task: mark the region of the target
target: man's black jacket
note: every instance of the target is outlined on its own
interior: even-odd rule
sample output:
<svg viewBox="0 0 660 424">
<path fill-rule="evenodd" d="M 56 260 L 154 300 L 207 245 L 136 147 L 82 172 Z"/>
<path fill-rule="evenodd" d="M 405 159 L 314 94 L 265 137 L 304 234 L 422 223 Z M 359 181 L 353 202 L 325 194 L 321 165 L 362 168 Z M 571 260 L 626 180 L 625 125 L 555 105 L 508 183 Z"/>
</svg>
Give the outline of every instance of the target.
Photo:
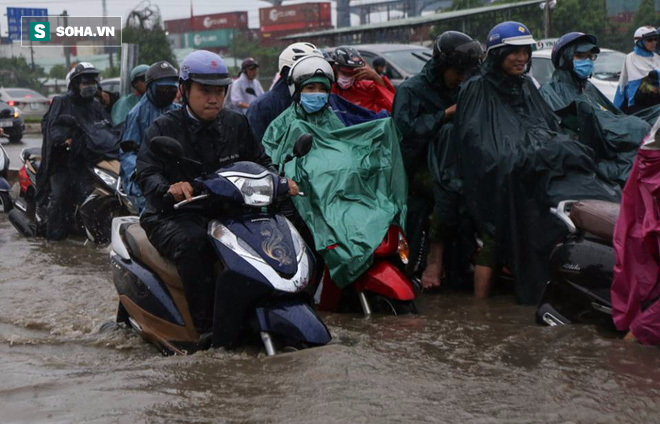
<svg viewBox="0 0 660 424">
<path fill-rule="evenodd" d="M 178 164 L 170 159 L 156 156 L 152 151 L 150 140 L 157 136 L 168 136 L 180 141 L 186 157 L 203 163 L 203 172 L 210 173 L 235 161 L 252 161 L 268 167 L 271 163 L 261 144 L 254 140 L 252 132 L 245 116 L 224 108 L 213 123 L 203 123 L 192 116 L 186 106 L 169 112 L 155 120 L 146 132 L 138 154 L 136 167 L 138 184 L 146 199 L 146 206 L 141 218 L 151 220 L 168 214 L 163 208 L 163 198 L 172 184 L 183 181 L 191 181 L 203 173 L 199 167 L 182 162 Z"/>
</svg>

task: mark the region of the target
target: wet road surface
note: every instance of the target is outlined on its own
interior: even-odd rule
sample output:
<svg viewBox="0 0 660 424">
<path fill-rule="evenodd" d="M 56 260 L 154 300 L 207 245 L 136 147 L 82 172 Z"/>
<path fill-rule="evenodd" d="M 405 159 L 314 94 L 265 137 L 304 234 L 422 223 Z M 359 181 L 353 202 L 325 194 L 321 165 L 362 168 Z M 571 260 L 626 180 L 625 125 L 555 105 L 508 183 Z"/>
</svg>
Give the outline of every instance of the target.
<svg viewBox="0 0 660 424">
<path fill-rule="evenodd" d="M 660 349 L 623 343 L 611 334 L 601 334 L 595 327 L 581 326 L 550 328 L 535 325 L 532 308 L 515 305 L 512 295 L 500 295 L 482 302 L 463 292 L 421 296 L 418 316 L 364 318 L 358 315 L 323 314 L 334 338 L 329 346 L 267 358 L 254 347 L 239 351 L 210 350 L 185 357 L 164 357 L 128 329 L 99 333 L 99 326 L 114 318 L 117 299 L 111 280 L 107 249 L 72 241 L 57 243 L 22 239 L 0 213 L 0 423 L 14 423 L 420 423 L 660 423 Z"/>
</svg>

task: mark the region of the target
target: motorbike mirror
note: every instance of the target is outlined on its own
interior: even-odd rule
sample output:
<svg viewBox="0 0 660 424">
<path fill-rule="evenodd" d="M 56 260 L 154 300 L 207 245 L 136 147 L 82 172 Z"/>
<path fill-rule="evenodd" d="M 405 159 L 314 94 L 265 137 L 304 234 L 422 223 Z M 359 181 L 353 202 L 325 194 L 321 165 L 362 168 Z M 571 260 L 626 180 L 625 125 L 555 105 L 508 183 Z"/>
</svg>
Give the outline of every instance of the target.
<svg viewBox="0 0 660 424">
<path fill-rule="evenodd" d="M 245 90 L 246 93 L 251 95 L 256 96 L 256 93 L 254 89 L 255 88 L 249 87 Z"/>
<path fill-rule="evenodd" d="M 120 142 L 120 146 L 123 152 L 138 152 L 139 148 L 138 144 L 135 141 L 131 140 L 124 140 Z"/>
<path fill-rule="evenodd" d="M 310 133 L 305 133 L 300 136 L 296 141 L 293 150 L 294 156 L 299 158 L 305 156 L 311 150 L 313 141 L 313 137 Z"/>
<path fill-rule="evenodd" d="M 157 136 L 151 139 L 151 148 L 154 153 L 159 156 L 167 157 L 173 159 L 181 159 L 185 157 L 183 149 L 181 145 L 177 140 L 170 137 L 164 136 Z"/>
<path fill-rule="evenodd" d="M 56 122 L 63 125 L 72 126 L 76 126 L 78 125 L 77 121 L 73 116 L 64 114 L 57 117 Z"/>
</svg>

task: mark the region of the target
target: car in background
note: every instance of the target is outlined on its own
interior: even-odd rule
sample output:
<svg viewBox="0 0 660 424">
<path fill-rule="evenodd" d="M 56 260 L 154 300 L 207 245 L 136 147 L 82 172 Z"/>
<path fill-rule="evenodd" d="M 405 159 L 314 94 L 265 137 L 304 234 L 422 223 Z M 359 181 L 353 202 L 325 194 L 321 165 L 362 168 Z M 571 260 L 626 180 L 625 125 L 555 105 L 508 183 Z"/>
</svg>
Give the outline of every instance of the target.
<svg viewBox="0 0 660 424">
<path fill-rule="evenodd" d="M 48 111 L 50 104 L 50 99 L 31 89 L 25 88 L 4 88 L 0 88 L 0 100 L 9 106 L 18 108 L 22 117 L 41 117 Z"/>
<path fill-rule="evenodd" d="M 594 72 L 590 80 L 610 101 L 613 101 L 615 96 L 621 71 L 627 54 L 618 51 L 602 48 L 594 64 Z M 530 73 L 537 81 L 541 85 L 549 82 L 555 69 L 551 59 L 551 54 L 552 50 L 548 48 L 543 49 L 532 52 L 532 64 Z"/>
<path fill-rule="evenodd" d="M 107 79 L 103 79 L 100 83 L 102 90 L 108 92 L 113 93 L 119 95 L 120 93 L 120 83 L 121 79 L 119 78 L 109 78 Z"/>
<path fill-rule="evenodd" d="M 25 131 L 25 126 L 19 109 L 4 102 L 0 101 L 0 126 L 8 138 L 10 143 L 16 143 L 20 142 Z"/>
<path fill-rule="evenodd" d="M 432 50 L 424 46 L 408 44 L 363 44 L 350 46 L 355 48 L 369 64 L 373 68 L 373 60 L 379 57 L 384 58 L 387 63 L 386 73 L 385 74 L 396 88 L 406 79 L 419 73 L 428 60 L 432 58 Z M 329 53 L 335 48 L 325 50 Z"/>
</svg>

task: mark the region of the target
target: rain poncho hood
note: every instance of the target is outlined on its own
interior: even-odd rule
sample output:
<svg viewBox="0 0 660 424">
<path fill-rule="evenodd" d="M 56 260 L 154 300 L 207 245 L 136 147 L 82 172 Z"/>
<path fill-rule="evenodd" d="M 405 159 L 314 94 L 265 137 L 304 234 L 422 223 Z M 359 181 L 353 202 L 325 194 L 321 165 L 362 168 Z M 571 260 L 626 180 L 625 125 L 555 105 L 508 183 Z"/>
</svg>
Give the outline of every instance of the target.
<svg viewBox="0 0 660 424">
<path fill-rule="evenodd" d="M 238 106 L 239 101 L 250 104 L 265 93 L 258 79 L 250 80 L 246 74 L 242 72 L 238 79 L 231 84 L 229 91 L 228 102 L 229 100 L 229 108 L 242 114 L 246 114 L 247 109 Z M 254 94 L 247 93 L 252 90 Z"/>
<path fill-rule="evenodd" d="M 381 77 L 385 83 L 387 87 L 384 87 L 371 80 L 357 80 L 352 86 L 346 90 L 341 89 L 337 83 L 333 83 L 332 92 L 357 105 L 377 113 L 385 109 L 388 113 L 392 113 L 392 106 L 395 90 L 393 86 L 387 77 Z"/>
<path fill-rule="evenodd" d="M 113 125 L 119 125 L 124 123 L 130 110 L 140 101 L 142 95 L 136 95 L 135 93 L 131 93 L 131 94 L 121 97 L 113 106 L 111 114 L 112 120 Z"/>
<path fill-rule="evenodd" d="M 573 140 L 560 132 L 559 121 L 527 76 L 514 77 L 506 75 L 500 70 L 500 63 L 509 51 L 507 46 L 490 52 L 479 74 L 468 81 L 459 93 L 457 113 L 454 122 L 454 138 L 460 158 L 459 169 L 463 182 L 463 191 L 469 212 L 484 232 L 495 239 L 498 262 L 508 266 L 514 274 L 517 301 L 532 304 L 538 301 L 548 279 L 548 260 L 552 247 L 567 231 L 565 225 L 550 213 L 550 208 L 567 199 L 599 199 L 613 201 L 618 198 L 618 191 L 606 181 L 593 160 L 594 151 L 578 141 Z"/>
<path fill-rule="evenodd" d="M 627 55 L 622 70 L 613 104 L 621 109 L 625 101 L 627 106 L 633 106 L 635 103 L 634 97 L 643 80 L 650 72 L 660 70 L 660 55 L 648 51 L 636 44 L 635 50 Z"/>
<path fill-rule="evenodd" d="M 397 224 L 403 228 L 406 212 L 407 183 L 399 150 L 399 134 L 391 119 L 382 119 L 345 128 L 330 109 L 314 115 L 307 115 L 295 102 L 270 125 L 263 140 L 266 151 L 276 165 L 293 151 L 293 146 L 300 135 L 307 133 L 313 135 L 313 147 L 306 156 L 294 159 L 284 166 L 285 176 L 297 182 L 306 197 L 292 197 L 294 205 L 314 236 L 315 249 L 323 258 L 335 283 L 340 287 L 350 284 L 369 268 L 373 260 L 373 253 L 382 241 L 390 225 Z"/>
<path fill-rule="evenodd" d="M 660 120 L 655 125 L 644 146 L 639 150 L 629 179 L 623 191 L 620 213 L 615 228 L 613 244 L 616 261 L 613 282 L 611 289 L 612 315 L 616 327 L 622 331 L 630 330 L 639 341 L 645 344 L 660 344 L 660 279 L 660 220 L 658 216 L 657 200 L 660 195 L 660 147 L 654 137 L 660 125 Z"/>
<path fill-rule="evenodd" d="M 552 80 L 544 85 L 540 90 L 541 94 L 555 112 L 561 117 L 564 125 L 578 134 L 580 141 L 592 148 L 598 165 L 608 179 L 623 186 L 628 176 L 637 151 L 643 138 L 650 131 L 650 125 L 639 117 L 626 115 L 613 105 L 591 82 L 577 78 L 572 71 L 559 69 L 554 72 Z"/>
<path fill-rule="evenodd" d="M 158 117 L 170 110 L 176 109 L 181 106 L 174 103 L 162 108 L 157 107 L 150 101 L 148 96 L 144 95 L 132 110 L 128 114 L 122 136 L 122 140 L 130 140 L 140 146 L 142 142 L 147 129 Z M 137 152 L 125 152 L 121 151 L 121 158 L 120 175 L 124 192 L 131 197 L 131 201 L 136 208 L 141 211 L 144 205 L 144 198 L 136 182 L 135 176 Z"/>
</svg>

